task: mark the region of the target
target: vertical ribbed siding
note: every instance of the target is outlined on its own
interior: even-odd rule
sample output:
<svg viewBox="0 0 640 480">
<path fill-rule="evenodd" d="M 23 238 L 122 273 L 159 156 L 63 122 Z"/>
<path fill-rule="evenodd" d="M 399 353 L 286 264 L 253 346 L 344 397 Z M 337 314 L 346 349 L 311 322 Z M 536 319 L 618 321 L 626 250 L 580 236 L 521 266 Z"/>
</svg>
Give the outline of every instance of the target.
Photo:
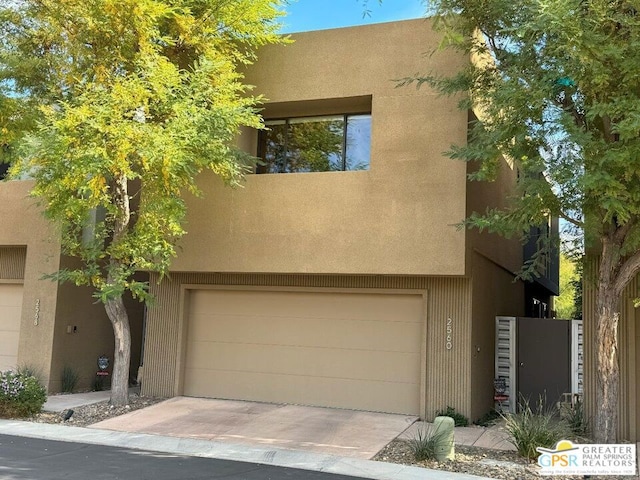
<svg viewBox="0 0 640 480">
<path fill-rule="evenodd" d="M 619 329 L 619 340 L 620 349 L 619 353 L 620 367 L 619 420 L 618 418 L 619 432 L 620 436 L 625 439 L 636 438 L 636 410 L 635 391 L 636 387 L 635 374 L 635 310 L 632 299 L 625 299 L 625 301 L 621 306 L 622 312 L 622 316 Z"/>
<path fill-rule="evenodd" d="M 26 247 L 0 247 L 0 279 L 24 279 L 25 266 L 26 262 Z"/>
<path fill-rule="evenodd" d="M 449 405 L 468 415 L 470 411 L 470 321 L 471 297 L 470 280 L 461 278 L 302 275 L 176 273 L 157 286 L 155 277 L 151 277 L 151 289 L 156 298 L 155 306 L 149 309 L 145 345 L 143 391 L 144 395 L 173 396 L 176 392 L 180 333 L 183 314 L 180 310 L 181 285 L 220 285 L 329 288 L 368 288 L 398 290 L 423 290 L 427 292 L 426 352 L 425 411 L 426 418 L 432 418 L 436 410 L 441 409 Z M 450 351 L 446 347 L 446 330 L 449 317 L 453 325 L 453 343 Z"/>
<path fill-rule="evenodd" d="M 471 330 L 471 289 L 469 280 L 460 278 L 450 279 L 424 279 L 428 285 L 427 350 L 426 393 L 426 419 L 431 420 L 436 411 L 449 405 L 469 416 L 471 411 L 470 378 Z M 449 351 L 445 346 L 446 341 L 447 323 L 450 317 L 452 321 L 452 347 Z"/>
<path fill-rule="evenodd" d="M 619 348 L 620 380 L 618 418 L 618 431 L 621 439 L 636 441 L 640 440 L 637 430 L 637 413 L 638 405 L 636 396 L 638 379 L 636 369 L 637 342 L 635 329 L 636 317 L 636 310 L 633 306 L 633 299 L 638 297 L 639 282 L 637 276 L 627 287 L 622 296 L 620 306 L 621 316 L 618 330 Z M 584 349 L 584 395 L 585 407 L 588 418 L 593 419 L 597 410 L 596 393 L 597 381 L 596 358 L 595 352 L 596 344 L 596 286 L 595 281 L 597 277 L 598 259 L 592 258 L 585 264 L 583 293 Z"/>
<path fill-rule="evenodd" d="M 170 397 L 175 395 L 176 365 L 180 323 L 180 283 L 173 279 L 166 279 L 158 285 L 158 274 L 150 274 L 150 287 L 155 299 L 154 304 L 148 309 L 144 344 L 142 394 L 151 396 Z"/>
<path fill-rule="evenodd" d="M 585 262 L 583 274 L 583 322 L 584 344 L 584 391 L 583 395 L 585 410 L 588 419 L 594 420 L 597 407 L 596 397 L 595 393 L 597 384 L 596 376 L 595 337 L 595 314 L 596 310 L 595 300 L 596 296 L 595 283 L 597 276 L 597 262 L 590 260 Z"/>
</svg>

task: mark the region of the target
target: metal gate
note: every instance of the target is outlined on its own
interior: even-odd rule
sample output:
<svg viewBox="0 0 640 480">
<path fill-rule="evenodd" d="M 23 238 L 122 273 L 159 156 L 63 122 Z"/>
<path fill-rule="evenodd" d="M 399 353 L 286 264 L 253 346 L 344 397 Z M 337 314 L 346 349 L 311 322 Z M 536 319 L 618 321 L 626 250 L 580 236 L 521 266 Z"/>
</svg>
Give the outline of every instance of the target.
<svg viewBox="0 0 640 480">
<path fill-rule="evenodd" d="M 515 413 L 518 402 L 521 397 L 530 401 L 533 407 L 537 402 L 539 397 L 551 402 L 562 400 L 563 393 L 582 394 L 583 360 L 582 320 L 562 320 L 520 317 L 496 317 L 495 367 L 495 377 L 504 381 L 506 399 L 502 400 L 498 406 L 503 410 Z"/>
</svg>

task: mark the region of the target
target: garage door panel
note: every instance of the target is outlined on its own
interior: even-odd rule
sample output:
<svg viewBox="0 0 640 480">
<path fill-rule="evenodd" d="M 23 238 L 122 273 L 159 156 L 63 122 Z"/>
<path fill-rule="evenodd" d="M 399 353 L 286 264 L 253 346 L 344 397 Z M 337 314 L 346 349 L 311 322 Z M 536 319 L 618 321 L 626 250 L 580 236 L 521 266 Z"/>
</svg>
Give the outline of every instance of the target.
<svg viewBox="0 0 640 480">
<path fill-rule="evenodd" d="M 14 369 L 17 365 L 17 359 L 21 318 L 22 298 L 22 293 L 23 289 L 22 285 L 4 284 L 0 284 L 0 370 Z"/>
<path fill-rule="evenodd" d="M 198 396 L 338 407 L 411 414 L 419 413 L 421 363 L 421 347 L 423 335 L 423 296 L 416 294 L 396 294 L 242 290 L 198 290 L 190 292 L 184 377 L 184 394 Z"/>
<path fill-rule="evenodd" d="M 395 322 L 392 329 L 386 322 L 345 319 L 310 318 L 288 317 L 275 317 L 263 315 L 251 317 L 247 316 L 210 315 L 192 315 L 190 336 L 201 341 L 213 341 L 235 343 L 250 343 L 270 345 L 313 346 L 368 349 L 383 351 L 413 351 L 415 347 L 415 338 L 421 336 L 422 326 L 419 322 Z"/>
<path fill-rule="evenodd" d="M 2 352 L 2 355 L 17 356 L 19 336 L 19 332 L 15 331 L 0 331 L 0 352 Z"/>
<path fill-rule="evenodd" d="M 0 320 L 0 332 L 11 331 L 19 331 L 21 319 L 21 305 L 15 306 L 0 306 L 0 310 L 2 317 Z"/>
<path fill-rule="evenodd" d="M 22 291 L 23 287 L 19 284 L 0 284 L 0 308 L 7 306 L 21 306 L 22 302 Z"/>
<path fill-rule="evenodd" d="M 210 314 L 212 303 L 215 303 L 215 313 L 222 315 L 237 315 L 256 316 L 267 315 L 272 317 L 287 316 L 302 318 L 346 318 L 366 320 L 397 321 L 404 321 L 408 318 L 419 320 L 422 310 L 422 302 L 407 302 L 403 295 L 358 294 L 348 293 L 281 292 L 279 292 L 259 291 L 196 290 L 190 293 L 190 315 Z"/>
<path fill-rule="evenodd" d="M 362 380 L 313 378 L 278 374 L 259 374 L 252 372 L 235 372 L 202 370 L 194 370 L 187 372 L 185 385 L 190 385 L 189 390 L 185 389 L 185 395 L 199 397 L 212 397 L 211 392 L 204 386 L 215 384 L 228 386 L 228 390 L 234 394 L 216 394 L 216 398 L 311 405 L 362 410 L 382 411 L 392 413 L 419 412 L 419 402 L 412 384 L 371 382 Z"/>
<path fill-rule="evenodd" d="M 243 345 L 241 349 L 235 344 L 212 344 L 201 342 L 190 344 L 191 354 L 189 368 L 260 372 L 265 373 L 282 373 L 286 375 L 307 375 L 311 376 L 388 381 L 396 381 L 416 383 L 419 376 L 419 354 L 395 352 L 382 356 L 376 351 L 292 347 L 264 345 Z M 407 369 L 407 364 L 414 367 Z"/>
</svg>

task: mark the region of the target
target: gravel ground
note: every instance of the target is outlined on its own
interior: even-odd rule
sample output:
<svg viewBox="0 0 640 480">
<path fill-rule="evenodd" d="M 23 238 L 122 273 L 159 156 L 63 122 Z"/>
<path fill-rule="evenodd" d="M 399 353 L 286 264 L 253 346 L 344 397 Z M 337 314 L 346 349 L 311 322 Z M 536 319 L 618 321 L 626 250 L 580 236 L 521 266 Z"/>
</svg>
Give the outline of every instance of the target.
<svg viewBox="0 0 640 480">
<path fill-rule="evenodd" d="M 456 445 L 455 450 L 455 461 L 439 462 L 435 460 L 415 461 L 410 451 L 409 442 L 402 440 L 394 440 L 375 456 L 374 460 L 418 466 L 434 469 L 471 474 L 499 479 L 511 480 L 540 478 L 535 472 L 535 466 L 525 461 L 513 451 L 493 450 L 466 446 Z"/>
<path fill-rule="evenodd" d="M 135 410 L 147 407 L 165 400 L 164 398 L 144 397 L 136 395 L 130 395 L 129 400 L 129 405 L 121 407 L 115 407 L 110 405 L 108 401 L 73 408 L 73 413 L 68 420 L 64 420 L 65 415 L 68 414 L 68 409 L 61 412 L 42 412 L 29 420 L 40 423 L 63 424 L 68 425 L 82 427 L 125 414 Z"/>
<path fill-rule="evenodd" d="M 456 445 L 455 450 L 455 461 L 439 462 L 431 460 L 417 462 L 413 459 L 408 442 L 403 440 L 394 440 L 375 456 L 373 460 L 469 474 L 503 480 L 538 480 L 542 478 L 552 478 L 556 480 L 568 480 L 582 477 L 568 477 L 564 476 L 542 477 L 538 474 L 537 464 L 528 462 L 513 451 L 496 450 Z M 34 422 L 60 424 L 75 426 L 86 426 L 161 402 L 166 399 L 130 395 L 130 404 L 123 407 L 112 407 L 107 401 L 75 408 L 70 418 L 65 421 L 64 417 L 69 411 L 57 412 L 43 412 L 29 419 Z M 628 479 L 633 477 L 622 477 L 606 476 L 601 479 L 606 480 Z"/>
<path fill-rule="evenodd" d="M 408 442 L 404 440 L 394 440 L 375 456 L 374 460 L 389 462 L 474 475 L 504 480 L 539 480 L 543 478 L 551 478 L 555 480 L 574 480 L 584 477 L 578 476 L 541 476 L 538 471 L 539 468 L 536 463 L 529 462 L 520 456 L 514 451 L 497 450 L 458 445 L 455 446 L 455 459 L 451 461 L 439 462 L 435 460 L 415 461 L 411 453 Z M 639 478 L 632 476 L 604 476 L 600 477 L 592 476 L 591 479 L 612 480 L 618 480 L 634 478 Z"/>
</svg>

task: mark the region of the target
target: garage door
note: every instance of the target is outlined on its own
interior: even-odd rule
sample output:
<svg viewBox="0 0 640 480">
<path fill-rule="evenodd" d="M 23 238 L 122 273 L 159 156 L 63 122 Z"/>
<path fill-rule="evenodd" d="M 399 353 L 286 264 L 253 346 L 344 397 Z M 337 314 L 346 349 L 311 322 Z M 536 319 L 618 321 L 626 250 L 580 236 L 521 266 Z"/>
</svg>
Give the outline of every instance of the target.
<svg viewBox="0 0 640 480">
<path fill-rule="evenodd" d="M 184 378 L 184 394 L 190 396 L 301 404 L 419 415 L 423 300 L 421 295 L 263 291 L 193 290 L 190 295 Z"/>
<path fill-rule="evenodd" d="M 0 370 L 14 369 L 17 365 L 17 357 L 18 349 L 23 289 L 22 285 L 6 284 L 0 284 Z"/>
</svg>

